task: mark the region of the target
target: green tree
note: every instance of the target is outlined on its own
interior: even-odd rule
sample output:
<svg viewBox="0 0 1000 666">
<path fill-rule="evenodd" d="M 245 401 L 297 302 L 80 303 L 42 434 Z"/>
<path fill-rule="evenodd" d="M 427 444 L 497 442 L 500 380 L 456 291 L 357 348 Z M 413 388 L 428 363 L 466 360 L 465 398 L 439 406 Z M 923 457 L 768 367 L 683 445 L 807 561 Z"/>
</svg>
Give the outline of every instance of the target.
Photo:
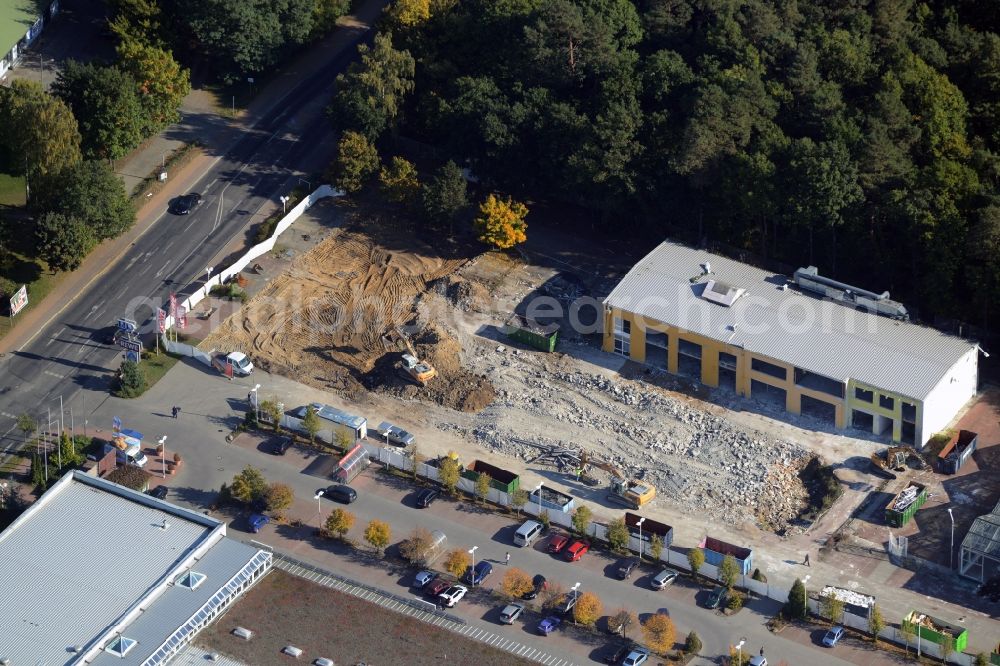
<svg viewBox="0 0 1000 666">
<path fill-rule="evenodd" d="M 439 479 L 441 483 L 450 494 L 454 495 L 460 476 L 461 471 L 458 463 L 456 459 L 450 456 L 447 456 L 440 460 L 439 473 Z"/>
<path fill-rule="evenodd" d="M 389 127 L 395 123 L 406 95 L 414 89 L 415 60 L 408 51 L 397 51 L 393 46 L 391 32 L 381 32 L 375 36 L 373 46 L 362 44 L 358 46 L 358 60 L 351 65 L 346 74 L 337 76 L 337 91 L 329 111 L 337 128 L 341 130 L 353 130 L 361 133 L 371 140 L 375 140 Z"/>
<path fill-rule="evenodd" d="M 831 593 L 821 597 L 821 606 L 823 616 L 833 624 L 837 624 L 842 620 L 844 611 L 844 602 Z"/>
<path fill-rule="evenodd" d="M 391 529 L 388 523 L 377 519 L 372 519 L 365 528 L 364 535 L 365 540 L 379 553 L 381 554 L 389 543 L 391 538 Z"/>
<path fill-rule="evenodd" d="M 92 230 L 78 219 L 54 212 L 48 212 L 41 215 L 36 224 L 36 247 L 39 255 L 47 264 L 53 274 L 62 271 L 72 271 L 78 268 L 80 264 L 96 243 Z"/>
<path fill-rule="evenodd" d="M 590 508 L 582 504 L 574 510 L 572 516 L 572 522 L 573 528 L 580 536 L 587 536 L 592 518 L 592 512 Z"/>
<path fill-rule="evenodd" d="M 318 39 L 334 29 L 337 19 L 349 13 L 351 8 L 351 0 L 316 0 L 312 20 L 313 25 L 310 37 L 313 40 Z"/>
<path fill-rule="evenodd" d="M 260 411 L 268 417 L 272 424 L 276 433 L 279 430 L 283 412 L 281 404 L 273 397 L 269 399 L 261 401 L 260 406 Z"/>
<path fill-rule="evenodd" d="M 110 28 L 121 41 L 133 40 L 137 42 L 163 46 L 162 15 L 159 3 L 154 0 L 110 0 L 107 3 L 109 11 L 114 17 L 110 23 Z"/>
<path fill-rule="evenodd" d="M 271 483 L 267 488 L 264 495 L 268 510 L 279 516 L 294 503 L 294 492 L 290 486 L 282 483 Z"/>
<path fill-rule="evenodd" d="M 787 601 L 784 607 L 784 613 L 786 617 L 798 619 L 806 619 L 808 612 L 805 587 L 801 580 L 797 578 L 794 582 L 789 594 Z"/>
<path fill-rule="evenodd" d="M 460 168 L 452 161 L 447 161 L 422 188 L 422 203 L 423 213 L 428 223 L 434 227 L 441 228 L 447 223 L 450 235 L 454 223 L 462 211 L 468 206 L 467 189 L 467 183 Z"/>
<path fill-rule="evenodd" d="M 60 434 L 59 446 L 60 448 L 60 455 L 63 468 L 73 468 L 81 462 L 81 458 L 77 450 L 75 443 L 68 433 L 64 432 Z"/>
<path fill-rule="evenodd" d="M 170 51 L 135 39 L 126 39 L 121 42 L 117 49 L 121 65 L 124 71 L 130 75 L 135 85 L 139 102 L 144 112 L 142 130 L 143 136 L 149 136 L 181 118 L 178 110 L 183 100 L 190 91 L 190 73 L 177 62 Z"/>
<path fill-rule="evenodd" d="M 144 128 L 149 125 L 145 111 L 139 101 L 135 80 L 119 66 L 103 66 L 92 63 L 81 63 L 71 60 L 64 64 L 52 86 L 53 94 L 65 101 L 78 121 L 82 140 L 81 147 L 85 158 L 116 160 L 122 158 L 138 146 L 144 137 Z"/>
<path fill-rule="evenodd" d="M 46 484 L 46 471 L 43 463 L 43 459 L 41 455 L 35 453 L 32 458 L 31 473 L 32 485 L 38 488 L 45 488 Z"/>
<path fill-rule="evenodd" d="M 339 508 L 332 511 L 324 525 L 326 534 L 334 538 L 343 540 L 345 536 L 353 526 L 355 522 L 355 516 L 350 512 L 344 509 Z"/>
<path fill-rule="evenodd" d="M 614 552 L 623 553 L 627 551 L 630 539 L 630 533 L 624 518 L 619 517 L 611 520 L 608 524 L 607 529 L 607 537 L 609 545 Z"/>
<path fill-rule="evenodd" d="M 261 472 L 252 466 L 247 465 L 241 472 L 234 476 L 232 483 L 230 485 L 230 494 L 236 500 L 245 503 L 250 503 L 258 500 L 264 498 L 268 490 L 268 485 L 266 480 Z"/>
<path fill-rule="evenodd" d="M 25 444 L 29 441 L 38 429 L 38 424 L 36 419 L 27 412 L 20 413 L 16 420 L 17 428 L 23 432 Z"/>
<path fill-rule="evenodd" d="M 492 482 L 492 478 L 486 473 L 480 473 L 477 477 L 475 484 L 475 496 L 482 502 L 486 502 Z"/>
<path fill-rule="evenodd" d="M 480 212 L 475 221 L 475 226 L 478 233 L 480 242 L 490 245 L 498 249 L 508 249 L 527 240 L 526 233 L 527 225 L 525 221 L 528 211 L 526 206 L 509 198 L 501 199 L 491 193 L 480 207 Z"/>
<path fill-rule="evenodd" d="M 316 436 L 323 427 L 314 407 L 311 405 L 307 405 L 306 412 L 302 420 L 302 426 L 305 430 L 310 438 L 310 442 L 314 444 Z"/>
<path fill-rule="evenodd" d="M 71 110 L 62 100 L 45 92 L 38 83 L 16 78 L 9 86 L 0 88 L 0 142 L 8 150 L 12 160 L 11 167 L 14 172 L 26 174 L 30 187 L 38 179 L 61 173 L 81 160 L 81 139 L 78 123 Z"/>
<path fill-rule="evenodd" d="M 732 590 L 735 585 L 740 573 L 735 557 L 730 554 L 724 557 L 719 567 L 718 573 L 720 582 L 729 590 Z"/>
<path fill-rule="evenodd" d="M 126 360 L 122 362 L 119 370 L 118 385 L 118 396 L 125 398 L 132 398 L 140 396 L 147 389 L 147 379 L 142 369 L 139 364 L 133 361 Z"/>
<path fill-rule="evenodd" d="M 399 204 L 412 204 L 421 190 L 416 168 L 412 163 L 401 157 L 394 156 L 389 166 L 383 166 L 379 173 L 380 184 L 387 197 L 392 201 Z"/>
<path fill-rule="evenodd" d="M 62 172 L 57 179 L 46 179 L 39 204 L 44 210 L 60 213 L 66 217 L 78 219 L 90 229 L 98 240 L 117 237 L 132 227 L 135 221 L 135 209 L 126 192 L 122 181 L 118 178 L 107 164 L 101 161 L 85 161 L 76 164 Z"/>
<path fill-rule="evenodd" d="M 868 621 L 868 628 L 872 636 L 873 643 L 877 646 L 880 632 L 886 627 L 886 622 L 879 606 L 876 603 L 871 610 Z"/>
<path fill-rule="evenodd" d="M 650 540 L 648 551 L 650 556 L 655 562 L 659 562 L 664 546 L 662 538 L 659 535 L 653 534 Z"/>
<path fill-rule="evenodd" d="M 699 653 L 703 646 L 702 642 L 696 632 L 690 631 L 685 642 L 684 652 L 690 655 L 694 655 Z"/>
<path fill-rule="evenodd" d="M 697 579 L 701 568 L 705 562 L 705 558 L 704 553 L 701 548 L 690 548 L 687 554 L 688 562 L 693 576 Z"/>
<path fill-rule="evenodd" d="M 377 150 L 363 134 L 347 130 L 343 135 L 338 145 L 338 156 L 333 168 L 333 182 L 336 187 L 348 193 L 358 192 L 374 174 L 378 172 L 380 162 Z"/>
<path fill-rule="evenodd" d="M 519 515 L 529 500 L 529 493 L 524 489 L 519 487 L 510 495 L 510 502 L 511 506 L 515 511 L 517 515 Z"/>
</svg>

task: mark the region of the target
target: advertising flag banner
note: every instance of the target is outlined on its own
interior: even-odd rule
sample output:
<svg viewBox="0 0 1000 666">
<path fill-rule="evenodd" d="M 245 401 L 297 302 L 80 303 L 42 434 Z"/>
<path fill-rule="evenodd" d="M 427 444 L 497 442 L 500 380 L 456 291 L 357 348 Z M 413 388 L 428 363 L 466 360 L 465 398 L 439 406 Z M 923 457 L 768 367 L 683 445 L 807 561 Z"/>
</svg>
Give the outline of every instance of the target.
<svg viewBox="0 0 1000 666">
<path fill-rule="evenodd" d="M 157 308 L 157 314 L 158 330 L 161 334 L 165 332 L 166 328 L 165 319 L 166 321 L 166 312 L 161 308 Z"/>
<path fill-rule="evenodd" d="M 117 432 L 121 430 L 122 422 L 120 417 L 114 416 L 113 419 L 113 432 Z"/>
<path fill-rule="evenodd" d="M 12 317 L 18 314 L 28 303 L 28 297 L 26 285 L 22 285 L 20 289 L 10 298 L 10 313 Z"/>
<path fill-rule="evenodd" d="M 182 330 L 186 330 L 187 320 L 187 309 L 183 306 L 178 306 L 177 310 L 178 314 L 178 327 Z"/>
<path fill-rule="evenodd" d="M 175 293 L 171 293 L 169 299 L 170 316 L 176 318 L 177 312 L 177 298 Z"/>
</svg>

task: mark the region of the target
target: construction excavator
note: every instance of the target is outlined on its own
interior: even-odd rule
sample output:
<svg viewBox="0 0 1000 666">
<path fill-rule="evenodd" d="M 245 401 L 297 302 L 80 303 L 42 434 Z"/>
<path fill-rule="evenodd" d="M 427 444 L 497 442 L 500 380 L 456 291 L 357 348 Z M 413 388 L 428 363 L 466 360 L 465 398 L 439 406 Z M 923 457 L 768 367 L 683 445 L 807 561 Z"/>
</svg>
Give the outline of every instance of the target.
<svg viewBox="0 0 1000 666">
<path fill-rule="evenodd" d="M 580 464 L 580 481 L 589 482 L 597 481 L 588 473 L 592 467 L 608 472 L 611 476 L 607 498 L 618 503 L 633 509 L 637 509 L 654 499 L 656 495 L 656 489 L 652 484 L 636 479 L 629 479 L 613 464 L 589 457 L 586 453 L 582 453 Z"/>
<path fill-rule="evenodd" d="M 425 386 L 437 376 L 437 371 L 428 361 L 419 359 L 417 353 L 408 336 L 397 327 L 392 329 L 384 338 L 388 345 L 392 345 L 398 350 L 403 352 L 400 360 L 396 365 L 397 370 L 404 379 L 409 379 L 421 386 Z"/>
<path fill-rule="evenodd" d="M 920 469 L 926 468 L 926 462 L 911 448 L 907 446 L 890 447 L 884 452 L 871 454 L 870 459 L 874 473 L 879 476 L 889 479 L 898 478 L 893 472 L 904 472 L 907 468 L 907 462 L 912 458 L 916 466 Z"/>
</svg>

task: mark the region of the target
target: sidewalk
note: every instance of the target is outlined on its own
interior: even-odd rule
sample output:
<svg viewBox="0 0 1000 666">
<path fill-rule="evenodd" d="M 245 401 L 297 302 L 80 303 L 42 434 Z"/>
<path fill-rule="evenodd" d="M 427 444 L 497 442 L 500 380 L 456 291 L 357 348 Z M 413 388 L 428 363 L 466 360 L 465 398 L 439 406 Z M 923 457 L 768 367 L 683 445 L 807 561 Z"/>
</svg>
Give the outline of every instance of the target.
<svg viewBox="0 0 1000 666">
<path fill-rule="evenodd" d="M 177 172 L 171 172 L 166 186 L 143 202 L 137 213 L 137 223 L 125 235 L 104 242 L 90 254 L 76 271 L 64 276 L 60 284 L 48 294 L 45 300 L 18 317 L 13 330 L 0 340 L 0 356 L 23 348 L 96 280 L 109 270 L 134 242 L 159 220 L 171 199 L 189 190 L 207 170 L 241 138 L 242 134 L 255 126 L 284 100 L 301 81 L 317 73 L 350 46 L 358 30 L 366 30 L 379 15 L 387 0 L 366 0 L 353 15 L 340 18 L 336 30 L 323 40 L 304 51 L 271 79 L 267 86 L 262 88 L 242 115 L 236 120 L 218 115 L 212 93 L 204 90 L 192 90 L 182 104 L 180 121 L 144 143 L 138 150 L 116 164 L 116 169 L 129 189 L 158 168 L 164 157 L 183 145 L 198 140 L 203 146 L 198 155 Z"/>
</svg>

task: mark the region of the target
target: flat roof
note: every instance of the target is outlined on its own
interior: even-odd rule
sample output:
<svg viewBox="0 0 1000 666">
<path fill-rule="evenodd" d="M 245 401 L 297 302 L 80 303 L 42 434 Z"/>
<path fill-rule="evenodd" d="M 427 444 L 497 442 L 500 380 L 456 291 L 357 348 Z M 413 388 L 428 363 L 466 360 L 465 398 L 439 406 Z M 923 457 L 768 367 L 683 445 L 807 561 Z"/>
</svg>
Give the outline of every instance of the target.
<svg viewBox="0 0 1000 666">
<path fill-rule="evenodd" d="M 48 3 L 43 0 L 0 0 L 0 51 L 0 57 L 5 54 L 26 35 L 31 26 L 42 16 Z"/>
<path fill-rule="evenodd" d="M 195 568 L 210 576 L 200 588 L 202 594 L 218 591 L 259 551 L 225 537 L 225 523 L 80 472 L 65 475 L 0 535 L 0 587 L 4 594 L 4 628 L 0 635 L 0 656 L 15 664 L 68 663 L 74 659 L 71 649 L 77 645 L 86 651 L 141 604 L 142 612 L 126 624 L 126 635 L 156 615 L 161 641 L 153 645 L 152 633 L 128 656 L 154 651 L 178 625 L 166 626 L 188 611 L 183 624 L 201 605 L 192 606 L 199 590 L 179 590 L 190 593 L 183 605 L 171 601 L 178 591 L 163 586 L 184 572 L 196 553 L 200 557 Z"/>
<path fill-rule="evenodd" d="M 788 276 L 777 274 L 712 253 L 667 241 L 656 247 L 627 273 L 604 301 L 605 306 L 629 312 L 750 351 L 838 381 L 853 380 L 922 401 L 960 359 L 974 349 L 977 344 L 922 326 L 871 314 L 798 292 Z M 702 298 L 703 290 L 710 279 L 744 291 L 729 307 Z M 712 274 L 704 275 L 702 265 L 708 263 Z"/>
</svg>

